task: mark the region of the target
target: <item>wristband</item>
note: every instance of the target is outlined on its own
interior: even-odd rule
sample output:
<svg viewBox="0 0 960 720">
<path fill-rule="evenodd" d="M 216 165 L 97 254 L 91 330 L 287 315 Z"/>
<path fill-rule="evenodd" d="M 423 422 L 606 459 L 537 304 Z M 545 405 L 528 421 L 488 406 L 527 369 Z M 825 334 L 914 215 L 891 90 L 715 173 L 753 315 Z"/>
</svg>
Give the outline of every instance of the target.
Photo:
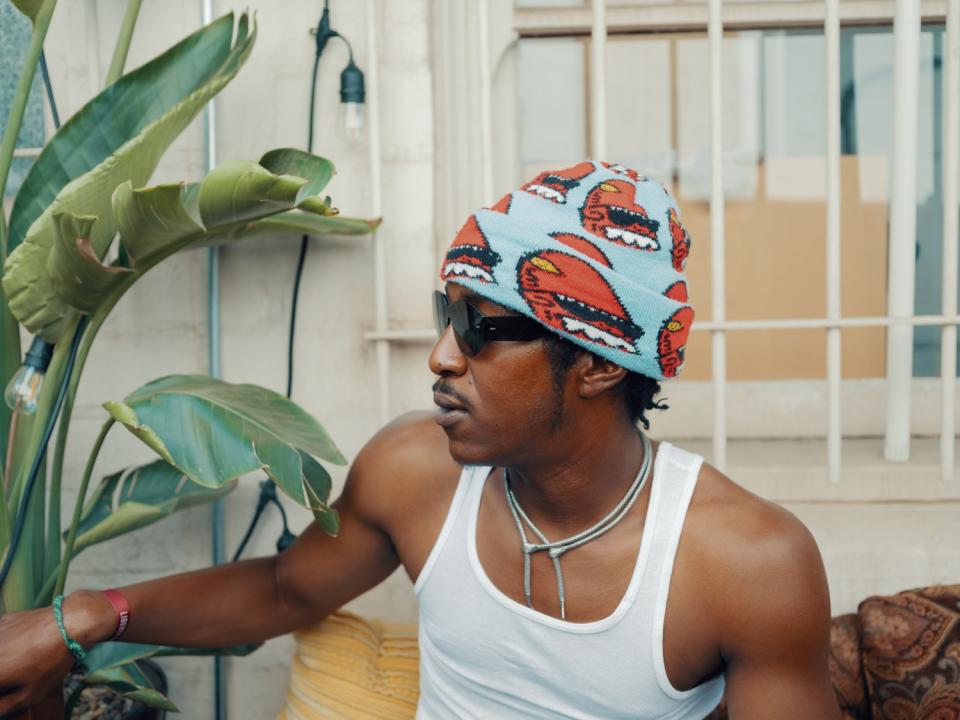
<svg viewBox="0 0 960 720">
<path fill-rule="evenodd" d="M 53 609 L 56 622 L 61 635 L 67 647 L 81 665 L 85 662 L 86 652 L 80 643 L 70 637 L 67 632 L 64 623 L 62 611 L 62 604 L 65 597 L 61 594 L 55 597 L 53 603 Z"/>
<path fill-rule="evenodd" d="M 112 589 L 102 591 L 113 607 L 117 616 L 117 623 L 115 631 L 109 640 L 116 640 L 123 634 L 128 625 L 130 614 L 129 604 L 126 598 L 119 590 Z"/>
</svg>

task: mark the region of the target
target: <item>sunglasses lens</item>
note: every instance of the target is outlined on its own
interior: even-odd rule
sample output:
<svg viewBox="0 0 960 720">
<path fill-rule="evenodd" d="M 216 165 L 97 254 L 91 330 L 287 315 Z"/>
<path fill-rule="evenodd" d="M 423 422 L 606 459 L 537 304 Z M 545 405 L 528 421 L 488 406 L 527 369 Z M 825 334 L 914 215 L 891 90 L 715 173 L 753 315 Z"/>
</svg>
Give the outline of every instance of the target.
<svg viewBox="0 0 960 720">
<path fill-rule="evenodd" d="M 436 290 L 433 294 L 434 306 L 434 317 L 435 327 L 438 337 L 442 335 L 450 321 L 448 310 L 449 308 L 448 301 L 445 294 Z"/>
<path fill-rule="evenodd" d="M 435 290 L 434 295 L 434 319 L 435 327 L 438 337 L 442 336 L 448 325 L 453 325 L 454 337 L 461 352 L 466 355 L 473 356 L 478 352 L 483 343 L 479 339 L 479 333 L 471 327 L 471 319 L 469 313 L 472 309 L 463 300 L 452 304 L 444 293 Z"/>
</svg>

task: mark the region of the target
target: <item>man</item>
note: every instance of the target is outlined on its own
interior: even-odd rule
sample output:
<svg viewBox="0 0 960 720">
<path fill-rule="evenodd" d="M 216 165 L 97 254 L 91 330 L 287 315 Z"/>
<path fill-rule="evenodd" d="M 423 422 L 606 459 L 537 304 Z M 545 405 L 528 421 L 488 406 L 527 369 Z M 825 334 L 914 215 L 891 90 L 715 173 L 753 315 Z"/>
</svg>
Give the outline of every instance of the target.
<svg viewBox="0 0 960 720">
<path fill-rule="evenodd" d="M 447 288 L 433 298 L 440 337 L 430 356 L 438 414 L 416 413 L 399 418 L 378 433 L 357 456 L 338 502 L 342 530 L 335 540 L 313 525 L 283 554 L 132 585 L 121 590 L 130 611 L 124 640 L 198 647 L 257 642 L 315 622 L 404 566 L 420 601 L 421 694 L 418 718 L 703 718 L 725 694 L 732 719 L 839 719 L 828 668 L 829 600 L 821 559 L 811 535 L 794 516 L 742 489 L 701 459 L 668 443 L 651 443 L 638 428 L 657 404 L 658 381 L 678 374 L 692 317 L 682 269 L 691 243 L 664 188 L 622 167 L 586 161 L 568 169 L 542 174 L 493 206 L 471 215 L 448 252 L 440 274 Z M 0 714 L 35 702 L 73 663 L 49 608 L 0 618 Z M 94 591 L 74 591 L 63 604 L 64 630 L 84 647 L 106 639 L 117 629 L 116 599 Z"/>
</svg>

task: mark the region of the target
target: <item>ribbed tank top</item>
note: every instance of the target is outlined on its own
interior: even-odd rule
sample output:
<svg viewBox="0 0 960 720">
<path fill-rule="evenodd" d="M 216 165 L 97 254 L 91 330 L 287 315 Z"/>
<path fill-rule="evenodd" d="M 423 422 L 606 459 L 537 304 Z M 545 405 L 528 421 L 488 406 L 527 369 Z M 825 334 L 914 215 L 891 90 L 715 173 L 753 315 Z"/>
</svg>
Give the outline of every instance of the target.
<svg viewBox="0 0 960 720">
<path fill-rule="evenodd" d="M 703 458 L 662 442 L 655 458 L 650 500 L 634 571 L 626 593 L 612 614 L 597 621 L 578 623 L 553 618 L 513 600 L 497 589 L 481 567 L 476 548 L 477 518 L 482 492 L 491 467 L 465 467 L 439 536 L 414 586 L 419 599 L 420 693 L 417 720 L 459 719 L 500 720 L 541 718 L 701 720 L 717 706 L 725 689 L 722 675 L 686 691 L 676 691 L 667 677 L 663 657 L 663 624 L 672 569 L 681 531 Z"/>
</svg>

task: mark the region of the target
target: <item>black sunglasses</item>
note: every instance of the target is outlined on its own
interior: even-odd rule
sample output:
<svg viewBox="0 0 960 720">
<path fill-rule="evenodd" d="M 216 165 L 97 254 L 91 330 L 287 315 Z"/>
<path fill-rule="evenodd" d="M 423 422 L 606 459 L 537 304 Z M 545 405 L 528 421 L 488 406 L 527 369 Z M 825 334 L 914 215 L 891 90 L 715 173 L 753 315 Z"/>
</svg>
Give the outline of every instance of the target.
<svg viewBox="0 0 960 720">
<path fill-rule="evenodd" d="M 435 326 L 439 337 L 451 323 L 458 346 L 465 355 L 474 356 L 481 350 L 486 342 L 495 341 L 529 341 L 545 335 L 548 331 L 545 327 L 528 317 L 516 315 L 504 316 L 487 316 L 464 299 L 451 303 L 445 293 L 438 291 L 433 292 Z"/>
</svg>

